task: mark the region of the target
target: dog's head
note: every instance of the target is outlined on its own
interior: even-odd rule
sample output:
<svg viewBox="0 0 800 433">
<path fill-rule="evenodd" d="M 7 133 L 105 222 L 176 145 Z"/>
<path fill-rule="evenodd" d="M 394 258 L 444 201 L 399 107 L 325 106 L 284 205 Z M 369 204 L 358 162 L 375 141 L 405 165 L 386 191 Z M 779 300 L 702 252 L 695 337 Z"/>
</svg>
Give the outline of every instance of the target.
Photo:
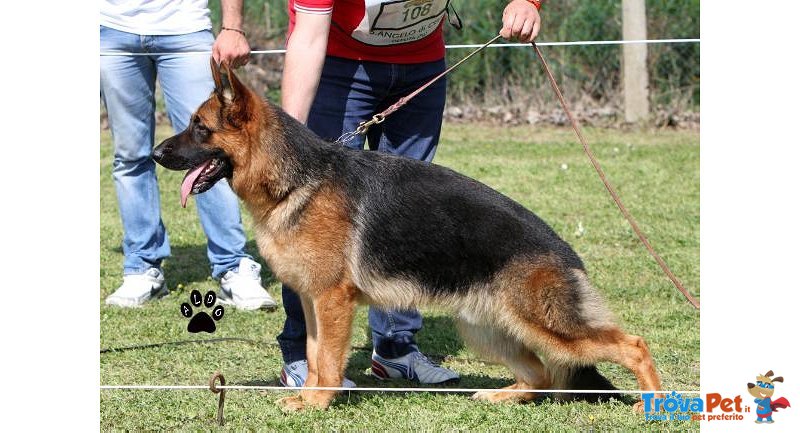
<svg viewBox="0 0 800 433">
<path fill-rule="evenodd" d="M 168 169 L 177 170 L 188 170 L 181 187 L 181 202 L 184 207 L 189 194 L 199 194 L 211 188 L 215 183 L 223 178 L 231 178 L 234 174 L 234 169 L 248 162 L 250 150 L 249 144 L 258 131 L 251 131 L 255 105 L 261 100 L 239 81 L 226 64 L 222 71 L 212 58 L 211 67 L 215 88 L 210 96 L 191 117 L 188 127 L 181 133 L 165 140 L 153 150 L 152 156 L 155 161 Z"/>
<path fill-rule="evenodd" d="M 783 382 L 784 379 L 780 376 L 774 377 L 770 377 L 774 374 L 772 370 L 763 375 L 757 375 L 757 384 L 749 383 L 747 384 L 749 393 L 756 398 L 761 398 L 770 397 L 775 393 L 774 384 L 776 382 Z"/>
</svg>

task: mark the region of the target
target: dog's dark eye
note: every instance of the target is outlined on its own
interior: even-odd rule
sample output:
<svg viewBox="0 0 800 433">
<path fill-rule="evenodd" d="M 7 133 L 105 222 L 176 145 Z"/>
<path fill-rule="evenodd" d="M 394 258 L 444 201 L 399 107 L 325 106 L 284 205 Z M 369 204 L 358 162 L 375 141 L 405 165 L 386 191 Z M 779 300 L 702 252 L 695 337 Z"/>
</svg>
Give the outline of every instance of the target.
<svg viewBox="0 0 800 433">
<path fill-rule="evenodd" d="M 208 139 L 211 134 L 211 130 L 201 123 L 197 122 L 192 126 L 192 133 L 195 140 L 202 142 Z"/>
<path fill-rule="evenodd" d="M 192 120 L 192 125 L 195 129 L 195 130 L 199 132 L 206 133 L 206 134 L 210 132 L 209 128 L 206 127 L 198 116 L 193 116 L 191 122 Z"/>
</svg>

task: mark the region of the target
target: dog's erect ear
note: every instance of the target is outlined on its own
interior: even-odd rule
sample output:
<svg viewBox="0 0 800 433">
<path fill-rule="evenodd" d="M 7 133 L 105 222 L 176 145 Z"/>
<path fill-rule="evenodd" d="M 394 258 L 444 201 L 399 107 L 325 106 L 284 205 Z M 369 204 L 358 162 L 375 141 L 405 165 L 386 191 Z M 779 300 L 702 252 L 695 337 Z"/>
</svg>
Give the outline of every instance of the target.
<svg viewBox="0 0 800 433">
<path fill-rule="evenodd" d="M 247 122 L 250 118 L 250 106 L 252 103 L 249 95 L 249 91 L 233 72 L 228 64 L 224 63 L 221 70 L 217 66 L 217 77 L 215 77 L 215 83 L 219 80 L 215 91 L 221 103 L 226 109 L 226 117 L 227 121 L 236 126 L 240 126 L 242 122 Z"/>
<path fill-rule="evenodd" d="M 774 374 L 772 370 L 769 370 L 765 375 L 766 377 L 770 377 Z"/>
<path fill-rule="evenodd" d="M 220 65 L 211 57 L 211 65 L 212 75 L 215 86 L 214 92 L 220 102 L 223 106 L 228 104 L 233 100 L 231 86 L 228 77 L 229 69 L 226 67 L 224 71 L 220 69 Z"/>
<path fill-rule="evenodd" d="M 781 376 L 779 376 L 772 379 L 773 382 L 779 382 L 783 383 L 784 381 L 783 377 Z"/>
<path fill-rule="evenodd" d="M 219 94 L 221 94 L 222 86 L 223 88 L 221 79 L 219 66 L 213 57 L 210 57 L 210 62 L 212 74 L 215 85 L 215 91 Z"/>
<path fill-rule="evenodd" d="M 244 100 L 244 97 L 248 91 L 244 85 L 232 71 L 228 64 L 224 64 L 225 74 L 229 80 L 227 84 L 231 92 L 231 99 L 235 100 L 237 99 Z"/>
</svg>

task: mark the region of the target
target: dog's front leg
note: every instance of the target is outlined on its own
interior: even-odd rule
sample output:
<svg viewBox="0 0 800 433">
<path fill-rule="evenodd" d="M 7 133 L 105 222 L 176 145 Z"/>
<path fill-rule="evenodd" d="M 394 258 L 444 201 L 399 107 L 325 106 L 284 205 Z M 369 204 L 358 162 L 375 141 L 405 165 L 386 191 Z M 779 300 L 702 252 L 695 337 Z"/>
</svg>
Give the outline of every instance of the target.
<svg viewBox="0 0 800 433">
<path fill-rule="evenodd" d="M 317 322 L 312 299 L 306 296 L 300 295 L 301 303 L 303 309 L 306 328 L 307 339 L 306 344 L 306 355 L 308 372 L 304 387 L 313 387 L 317 386 L 318 379 L 317 354 L 318 341 L 317 332 Z M 305 407 L 304 398 L 304 393 L 309 391 L 301 391 L 298 395 L 282 398 L 276 401 L 284 412 L 293 412 L 301 410 Z"/>
<path fill-rule="evenodd" d="M 356 288 L 348 281 L 324 290 L 314 299 L 313 312 L 316 319 L 316 360 L 315 371 L 317 375 L 316 386 L 323 387 L 338 387 L 342 385 L 350 344 L 351 333 L 356 301 Z M 317 390 L 303 390 L 301 394 L 304 404 L 327 409 L 337 391 Z M 311 355 L 309 351 L 309 379 L 311 379 Z"/>
<path fill-rule="evenodd" d="M 303 387 L 340 387 L 343 380 L 349 350 L 352 326 L 356 303 L 356 288 L 348 281 L 323 290 L 312 300 L 302 296 L 302 301 L 307 329 L 307 341 L 308 377 Z M 304 409 L 310 406 L 324 409 L 329 406 L 337 391 L 303 389 L 299 396 L 285 397 L 277 402 L 286 413 Z"/>
<path fill-rule="evenodd" d="M 302 304 L 307 331 L 306 352 L 308 367 L 308 373 L 307 378 L 304 384 L 305 387 L 313 387 L 317 386 L 318 376 L 317 351 L 318 346 L 317 323 L 316 315 L 314 311 L 314 307 L 313 300 L 307 297 L 301 297 Z"/>
</svg>

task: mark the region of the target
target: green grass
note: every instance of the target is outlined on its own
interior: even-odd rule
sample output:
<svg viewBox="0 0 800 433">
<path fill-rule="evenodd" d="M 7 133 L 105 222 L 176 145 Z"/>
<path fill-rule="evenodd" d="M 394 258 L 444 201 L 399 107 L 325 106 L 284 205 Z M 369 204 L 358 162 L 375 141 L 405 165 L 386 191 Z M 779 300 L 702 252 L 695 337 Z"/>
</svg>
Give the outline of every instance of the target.
<svg viewBox="0 0 800 433">
<path fill-rule="evenodd" d="M 481 180 L 531 209 L 552 225 L 582 256 L 595 285 L 603 292 L 624 328 L 647 338 L 666 389 L 699 389 L 699 315 L 682 298 L 646 252 L 611 201 L 570 130 L 564 129 L 449 124 L 445 126 L 436 162 Z M 356 393 L 339 397 L 328 411 L 310 411 L 284 416 L 273 402 L 285 392 L 230 391 L 225 402 L 226 430 L 327 430 L 391 431 L 418 430 L 521 431 L 606 430 L 676 430 L 699 429 L 696 423 L 680 422 L 648 423 L 630 409 L 631 399 L 601 404 L 553 402 L 546 398 L 528 405 L 491 405 L 472 401 L 464 394 L 436 394 Z M 584 131 L 607 174 L 657 250 L 693 293 L 699 292 L 699 137 L 696 132 L 678 131 L 632 132 L 590 129 Z M 204 385 L 215 370 L 223 371 L 229 384 L 276 384 L 282 359 L 274 342 L 284 318 L 283 312 L 242 312 L 228 308 L 213 337 L 237 337 L 253 340 L 174 345 L 101 353 L 101 384 Z M 189 334 L 179 308 L 193 288 L 203 291 L 218 287 L 210 278 L 203 233 L 198 222 L 193 199 L 184 210 L 179 205 L 179 186 L 183 173 L 159 170 L 163 218 L 170 234 L 172 257 L 163 265 L 172 294 L 141 309 L 112 309 L 101 304 L 101 348 L 111 348 L 211 337 Z M 102 430 L 209 430 L 215 428 L 216 399 L 208 390 L 154 391 L 130 390 L 102 390 L 100 412 Z M 454 331 L 452 320 L 442 311 L 424 310 L 425 326 L 418 337 L 422 349 L 462 375 L 461 388 L 504 387 L 512 380 L 505 368 L 484 363 L 468 349 Z M 113 150 L 106 130 L 101 135 L 101 301 L 121 283 L 121 229 L 110 172 Z M 365 374 L 369 366 L 366 310 L 360 307 L 354 327 L 354 347 L 346 374 L 362 386 L 383 386 Z M 616 365 L 600 364 L 600 370 L 622 389 L 636 388 L 633 376 Z M 264 276 L 269 293 L 280 300 L 280 285 L 266 271 Z M 249 215 L 244 215 L 248 239 L 253 239 Z M 161 127 L 156 140 L 164 139 L 171 131 Z M 252 240 L 246 245 L 250 253 L 258 255 Z"/>
</svg>

